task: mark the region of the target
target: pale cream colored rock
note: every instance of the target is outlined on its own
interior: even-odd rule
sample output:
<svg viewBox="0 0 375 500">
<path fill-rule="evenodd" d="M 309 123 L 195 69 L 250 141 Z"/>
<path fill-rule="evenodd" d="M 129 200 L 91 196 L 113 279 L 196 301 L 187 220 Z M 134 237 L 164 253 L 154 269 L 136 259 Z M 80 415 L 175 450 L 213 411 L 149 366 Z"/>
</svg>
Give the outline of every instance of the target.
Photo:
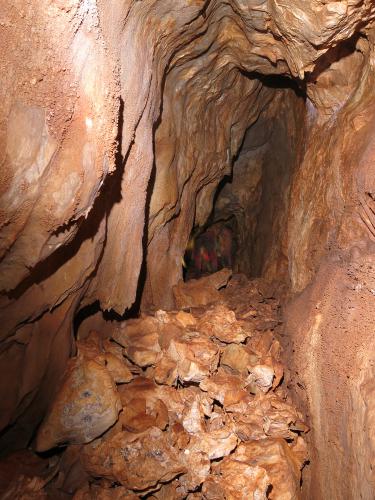
<svg viewBox="0 0 375 500">
<path fill-rule="evenodd" d="M 232 431 L 230 428 L 222 428 L 215 431 L 201 433 L 192 435 L 186 453 L 195 451 L 199 451 L 207 454 L 210 460 L 221 458 L 230 454 L 236 447 L 238 443 L 238 438 Z"/>
<path fill-rule="evenodd" d="M 200 432 L 204 431 L 204 413 L 201 407 L 200 402 L 197 398 L 189 407 L 185 408 L 183 415 L 182 423 L 185 430 L 191 434 L 196 434 Z"/>
<path fill-rule="evenodd" d="M 207 478 L 209 476 L 211 465 L 210 459 L 208 455 L 205 451 L 197 450 L 189 446 L 181 451 L 181 460 L 188 472 L 179 478 L 180 486 L 180 490 L 185 496 L 189 493 L 187 492 L 196 490 Z"/>
<path fill-rule="evenodd" d="M 262 392 L 267 393 L 272 386 L 275 375 L 273 368 L 266 365 L 258 364 L 250 368 L 250 375 L 247 377 L 246 382 L 248 384 L 255 383 L 256 385 Z"/>
<path fill-rule="evenodd" d="M 196 334 L 190 336 L 186 335 L 180 340 L 172 340 L 167 351 L 169 358 L 176 362 L 179 379 L 186 382 L 190 381 L 195 382 L 200 382 L 216 370 L 219 360 L 219 349 L 214 343 L 204 337 L 200 337 Z"/>
</svg>

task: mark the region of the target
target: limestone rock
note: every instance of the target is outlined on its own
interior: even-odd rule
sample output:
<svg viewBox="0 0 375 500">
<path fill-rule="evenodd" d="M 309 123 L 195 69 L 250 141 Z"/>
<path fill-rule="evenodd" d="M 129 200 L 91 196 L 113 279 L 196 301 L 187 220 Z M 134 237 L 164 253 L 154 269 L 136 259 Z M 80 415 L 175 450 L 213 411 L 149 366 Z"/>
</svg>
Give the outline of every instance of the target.
<svg viewBox="0 0 375 500">
<path fill-rule="evenodd" d="M 37 451 L 45 451 L 53 447 L 67 443 L 78 444 L 90 442 L 105 431 L 116 422 L 121 406 L 121 402 L 114 383 L 106 368 L 91 360 L 74 359 L 70 362 L 61 387 L 48 413 L 38 431 L 36 445 Z"/>
<path fill-rule="evenodd" d="M 195 449 L 192 445 L 183 450 L 181 460 L 185 467 L 186 467 L 187 473 L 183 474 L 179 479 L 180 488 L 178 489 L 186 496 L 191 491 L 195 491 L 207 478 L 210 474 L 211 464 L 210 458 L 206 452 L 199 449 Z"/>
<path fill-rule="evenodd" d="M 83 462 L 87 471 L 93 475 L 109 478 L 120 483 L 130 489 L 144 492 L 160 483 L 167 482 L 186 471 L 179 461 L 176 452 L 168 443 L 167 434 L 156 428 L 152 428 L 141 434 L 132 434 L 123 432 L 115 435 L 110 439 L 99 443 L 97 447 L 91 446 L 84 455 Z"/>
<path fill-rule="evenodd" d="M 177 361 L 175 361 L 165 354 L 157 364 L 156 362 L 154 376 L 156 382 L 162 384 L 173 385 L 176 381 L 178 377 L 178 368 Z"/>
<path fill-rule="evenodd" d="M 213 472 L 203 486 L 203 498 L 210 500 L 267 500 L 267 491 L 270 484 L 270 480 L 265 469 L 256 465 L 251 465 L 235 459 L 226 460 L 215 466 Z"/>
<path fill-rule="evenodd" d="M 201 332 L 211 337 L 214 337 L 223 342 L 228 343 L 242 343 L 248 336 L 236 319 L 235 313 L 223 305 L 216 305 L 215 307 L 205 313 L 200 320 L 197 327 Z"/>
<path fill-rule="evenodd" d="M 280 399 L 277 395 L 270 393 L 266 395 L 261 394 L 248 402 L 246 411 L 244 411 L 244 407 L 240 405 L 234 405 L 230 408 L 231 412 L 231 417 L 235 425 L 236 433 L 242 441 L 247 441 L 253 439 L 261 439 L 267 436 L 278 438 L 292 439 L 296 438 L 295 432 L 305 432 L 309 429 L 303 422 L 302 415 L 292 406 L 286 402 Z"/>
<path fill-rule="evenodd" d="M 300 500 L 299 480 L 300 464 L 291 451 L 287 443 L 283 440 L 275 440 L 267 439 L 254 441 L 241 444 L 239 446 L 233 455 L 233 459 L 250 465 L 259 467 L 265 470 L 269 478 L 270 483 L 273 487 L 268 498 L 274 499 L 291 500 Z"/>
<path fill-rule="evenodd" d="M 177 366 L 177 371 L 179 379 L 186 382 L 190 381 L 195 382 L 200 382 L 216 370 L 219 360 L 219 349 L 214 343 L 207 339 L 193 335 L 185 335 L 184 339 L 172 340 L 168 349 L 167 353 L 170 359 L 176 362 Z"/>
<path fill-rule="evenodd" d="M 169 422 L 167 406 L 160 399 L 152 400 L 147 400 L 140 398 L 132 398 L 124 409 L 120 417 L 121 424 L 126 431 L 138 433 L 142 432 L 152 427 L 156 427 L 164 431 Z"/>
<path fill-rule="evenodd" d="M 176 307 L 180 309 L 193 306 L 206 305 L 220 299 L 220 296 L 218 290 L 227 284 L 232 274 L 231 270 L 224 269 L 209 276 L 201 278 L 198 280 L 191 280 L 187 282 L 180 281 L 173 289 Z"/>
<path fill-rule="evenodd" d="M 225 406 L 230 406 L 244 400 L 247 400 L 249 396 L 245 388 L 245 381 L 238 376 L 226 372 L 221 369 L 219 369 L 217 373 L 209 378 L 207 378 L 200 383 L 200 388 L 208 393 L 211 398 L 215 399 Z"/>
<path fill-rule="evenodd" d="M 90 499 L 99 500 L 138 500 L 139 497 L 130 491 L 126 488 L 122 486 L 118 486 L 114 488 L 104 488 L 99 485 L 91 484 L 78 490 L 73 496 L 73 500 L 92 500 Z"/>
<path fill-rule="evenodd" d="M 116 355 L 109 352 L 104 353 L 105 365 L 116 384 L 120 384 L 129 382 L 134 378 L 130 370 L 123 360 Z"/>
<path fill-rule="evenodd" d="M 267 365 L 263 364 L 258 364 L 250 368 L 250 374 L 247 379 L 247 383 L 251 384 L 253 381 L 262 392 L 266 393 L 272 387 L 275 374 L 273 368 Z"/>
<path fill-rule="evenodd" d="M 125 383 L 132 380 L 133 376 L 125 362 L 121 349 L 120 350 L 111 342 L 107 340 L 103 343 L 100 335 L 96 332 L 90 332 L 89 336 L 84 340 L 77 341 L 78 356 L 87 359 L 91 359 L 105 366 L 115 382 L 118 383 Z"/>
<path fill-rule="evenodd" d="M 223 428 L 207 433 L 194 434 L 191 438 L 187 450 L 192 451 L 197 451 L 205 453 L 212 460 L 218 459 L 228 455 L 235 449 L 238 443 L 238 438 L 232 431 L 230 428 Z"/>
<path fill-rule="evenodd" d="M 144 319 L 137 319 L 128 321 L 115 331 L 113 335 L 114 340 L 124 347 L 125 353 L 134 363 L 142 367 L 144 367 L 156 363 L 161 357 L 161 351 L 159 343 L 159 338 L 158 323 L 156 319 L 151 317 L 148 317 Z"/>
<path fill-rule="evenodd" d="M 229 344 L 223 351 L 220 361 L 220 365 L 228 366 L 235 371 L 246 377 L 251 367 L 255 365 L 259 359 L 256 355 L 251 353 L 251 351 L 247 350 L 244 346 L 236 344 Z"/>
</svg>

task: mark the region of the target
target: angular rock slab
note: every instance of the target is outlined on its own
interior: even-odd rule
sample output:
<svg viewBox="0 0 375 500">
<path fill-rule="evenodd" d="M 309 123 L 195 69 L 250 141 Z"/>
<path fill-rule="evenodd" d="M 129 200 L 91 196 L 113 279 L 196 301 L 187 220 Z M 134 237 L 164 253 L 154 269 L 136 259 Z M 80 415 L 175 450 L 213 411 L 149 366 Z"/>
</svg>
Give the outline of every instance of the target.
<svg viewBox="0 0 375 500">
<path fill-rule="evenodd" d="M 121 401 L 112 378 L 105 367 L 92 360 L 81 360 L 76 358 L 72 360 L 65 374 L 63 383 L 51 408 L 38 431 L 36 443 L 36 451 L 41 452 L 65 443 L 74 444 L 88 443 L 103 433 L 117 421 L 118 414 L 121 409 Z"/>
<path fill-rule="evenodd" d="M 83 451 L 82 458 L 83 465 L 86 471 L 95 477 L 103 477 L 119 483 L 129 489 L 141 492 L 146 495 L 148 489 L 153 488 L 159 483 L 169 482 L 180 474 L 187 472 L 184 465 L 180 461 L 175 449 L 169 443 L 168 434 L 153 426 L 144 433 L 136 434 L 125 432 L 119 432 L 107 440 L 100 440 L 91 444 Z"/>
</svg>

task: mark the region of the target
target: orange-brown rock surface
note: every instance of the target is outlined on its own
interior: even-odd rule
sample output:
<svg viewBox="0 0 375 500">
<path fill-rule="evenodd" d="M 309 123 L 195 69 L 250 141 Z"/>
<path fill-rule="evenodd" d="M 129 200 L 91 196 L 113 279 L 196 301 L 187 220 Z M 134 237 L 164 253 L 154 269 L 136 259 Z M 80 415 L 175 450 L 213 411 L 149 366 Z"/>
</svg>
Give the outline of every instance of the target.
<svg viewBox="0 0 375 500">
<path fill-rule="evenodd" d="M 114 327 L 111 339 L 101 340 L 98 332 L 93 332 L 84 340 L 78 341 L 78 354 L 70 362 L 60 389 L 37 433 L 36 448 L 40 452 L 68 445 L 63 453 L 54 457 L 54 467 L 46 481 L 42 459 L 30 456 L 31 467 L 19 466 L 19 474 L 14 473 L 7 491 L 8 495 L 23 489 L 39 495 L 75 494 L 75 498 L 110 498 L 112 487 L 115 498 L 140 498 L 152 494 L 157 498 L 188 498 L 194 494 L 201 498 L 236 498 L 236 488 L 243 487 L 242 498 L 266 498 L 266 493 L 272 487 L 272 498 L 300 498 L 301 471 L 307 458 L 307 449 L 302 436 L 308 429 L 278 380 L 265 391 L 262 383 L 250 377 L 256 367 L 262 367 L 267 358 L 269 367 L 278 365 L 283 370 L 275 331 L 256 327 L 254 316 L 240 321 L 227 304 L 237 296 L 237 304 L 245 312 L 246 296 L 238 297 L 246 288 L 238 285 L 220 292 L 220 302 L 193 308 L 189 312 L 160 310 L 154 315 L 126 321 Z M 145 364 L 142 355 L 138 359 L 137 351 L 144 352 L 145 342 L 134 343 L 133 357 L 143 375 L 113 382 L 119 371 L 113 371 L 110 363 L 102 362 L 122 344 L 116 358 L 127 369 L 129 353 L 126 342 L 137 333 L 153 334 L 159 347 L 159 358 Z M 241 349 L 249 354 L 248 361 L 240 371 L 222 362 L 229 348 Z M 176 367 L 174 379 L 158 380 L 163 366 L 159 361 L 165 358 L 175 361 Z M 276 298 L 265 301 L 271 307 L 276 326 L 279 313 Z M 169 332 L 174 333 L 168 345 L 164 337 Z M 0 471 L 11 465 L 9 460 L 0 465 Z M 250 355 L 252 344 L 258 353 Z M 253 294 L 257 293 L 257 286 L 252 284 Z"/>
<path fill-rule="evenodd" d="M 77 353 L 73 334 L 79 318 L 92 308 L 122 320 L 126 311 L 193 307 L 195 282 L 181 286 L 183 256 L 193 229 L 200 232 L 207 223 L 230 223 L 237 236 L 235 270 L 285 281 L 292 293 L 306 292 L 289 309 L 286 335 L 290 337 L 290 360 L 306 391 L 296 388 L 317 431 L 312 440 L 317 459 L 311 463 L 313 497 L 342 498 L 373 497 L 371 426 L 372 410 L 372 292 L 361 292 L 367 279 L 371 281 L 371 255 L 375 236 L 374 173 L 374 3 L 370 0 L 204 1 L 116 0 L 2 0 L 0 11 L 0 292 L 0 454 L 28 446 L 60 389 L 69 358 Z M 267 340 L 276 322 L 267 304 L 256 302 L 251 309 L 236 310 L 228 297 L 227 308 L 235 310 L 238 329 L 229 335 L 225 326 L 199 331 L 199 316 L 183 339 L 178 333 L 187 326 L 173 320 L 164 333 L 157 315 L 132 320 L 150 323 L 141 334 L 132 335 L 132 323 L 123 332 L 116 328 L 119 342 L 114 351 L 101 347 L 94 358 L 78 344 L 79 358 L 84 365 L 95 363 L 117 384 L 126 384 L 140 374 L 170 388 L 176 383 L 209 384 L 205 394 L 216 393 L 214 377 L 230 371 L 231 380 L 245 379 L 251 397 L 268 399 L 282 376 L 274 351 L 254 334 L 255 326 Z M 219 289 L 226 284 L 224 273 L 217 282 L 210 277 L 199 291 L 206 305 L 218 300 Z M 89 486 L 81 495 L 103 496 L 104 485 Z M 254 472 L 262 495 L 267 476 Z M 327 395 L 332 380 L 337 381 L 332 402 Z M 362 313 L 349 315 L 346 300 Z M 365 269 L 366 279 L 356 277 L 360 265 Z M 247 401 L 240 398 L 231 407 L 239 409 Z M 156 412 L 139 403 L 138 410 Z M 342 285 L 349 273 L 349 291 Z M 342 370 L 342 360 L 347 359 L 348 369 Z M 324 490 L 330 480 L 333 490 Z M 38 483 L 29 490 L 38 492 Z"/>
<path fill-rule="evenodd" d="M 71 361 L 65 374 L 62 386 L 38 431 L 36 446 L 37 451 L 45 451 L 56 446 L 66 444 L 81 444 L 91 441 L 102 434 L 117 421 L 118 413 L 121 408 L 120 399 L 109 371 L 94 360 L 84 360 L 76 359 Z"/>
</svg>

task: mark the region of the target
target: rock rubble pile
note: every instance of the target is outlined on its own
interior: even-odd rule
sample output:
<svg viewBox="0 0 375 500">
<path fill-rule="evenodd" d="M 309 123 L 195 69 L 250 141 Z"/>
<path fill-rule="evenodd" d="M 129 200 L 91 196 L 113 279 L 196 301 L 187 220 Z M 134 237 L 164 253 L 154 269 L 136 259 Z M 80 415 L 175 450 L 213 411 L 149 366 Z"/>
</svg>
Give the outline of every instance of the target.
<svg viewBox="0 0 375 500">
<path fill-rule="evenodd" d="M 229 281 L 229 273 L 225 270 L 215 275 L 190 282 L 187 294 L 185 284 L 178 285 L 175 291 L 181 310 L 170 312 L 159 310 L 154 313 L 120 323 L 107 339 L 93 330 L 86 338 L 77 341 L 77 356 L 72 359 L 59 392 L 37 434 L 36 449 L 41 452 L 63 445 L 69 445 L 56 465 L 56 476 L 36 483 L 36 494 L 47 495 L 49 490 L 74 494 L 74 500 L 115 498 L 128 499 L 145 498 L 162 499 L 299 499 L 301 470 L 307 458 L 305 441 L 302 436 L 307 429 L 302 416 L 291 403 L 282 382 L 284 370 L 280 357 L 281 349 L 275 333 L 278 323 L 278 302 L 261 281 L 249 281 L 237 275 L 220 293 L 217 284 Z M 202 290 L 206 290 L 205 303 L 202 307 Z M 214 301 L 209 300 L 210 289 Z"/>
</svg>

